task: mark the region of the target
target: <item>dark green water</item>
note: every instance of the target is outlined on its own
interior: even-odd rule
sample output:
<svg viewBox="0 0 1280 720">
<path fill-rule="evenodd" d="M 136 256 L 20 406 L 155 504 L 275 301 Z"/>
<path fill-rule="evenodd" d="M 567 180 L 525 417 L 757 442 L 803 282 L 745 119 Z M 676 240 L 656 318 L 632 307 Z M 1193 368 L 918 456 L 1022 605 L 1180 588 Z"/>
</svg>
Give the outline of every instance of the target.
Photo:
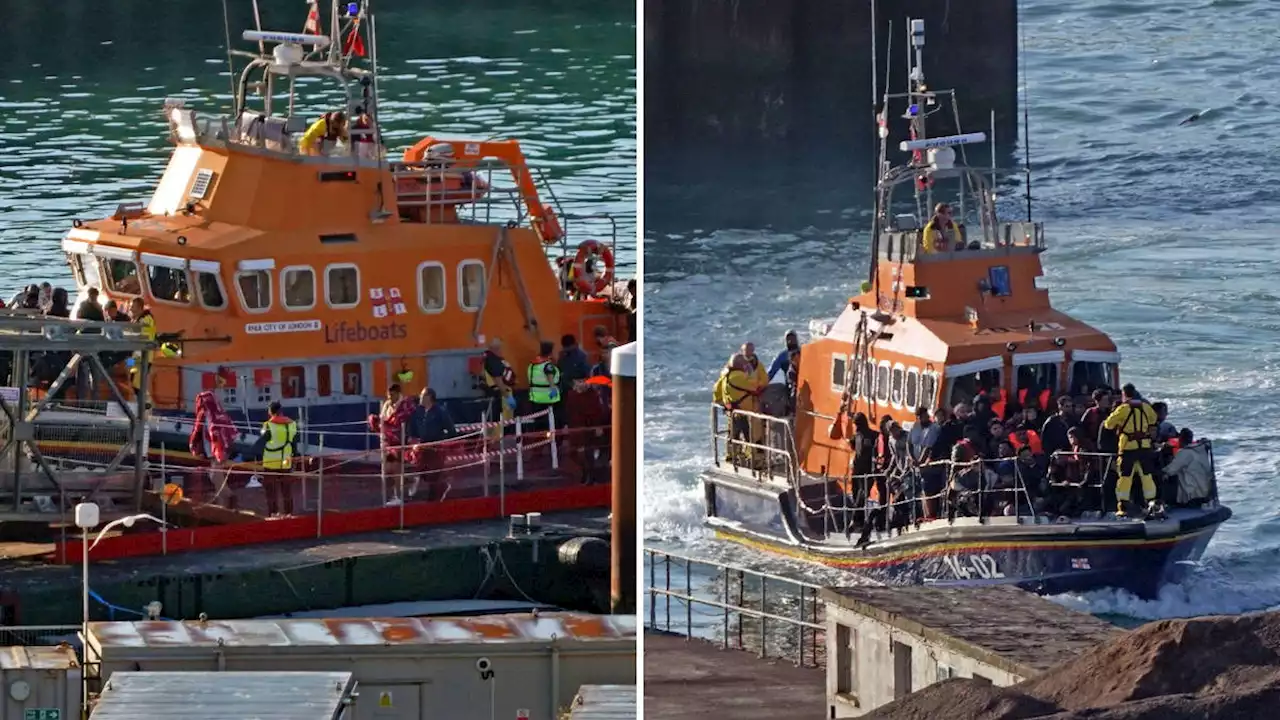
<svg viewBox="0 0 1280 720">
<path fill-rule="evenodd" d="M 198 111 L 227 112 L 230 95 L 222 3 L 217 0 L 40 0 L 24 3 L 4 0 L 7 19 L 0 30 L 0 222 L 0 295 L 28 282 L 49 279 L 69 284 L 58 245 L 72 218 L 108 215 L 119 202 L 148 199 L 170 149 L 161 109 L 165 97 L 181 98 Z M 534 164 L 546 170 L 566 210 L 575 213 L 608 212 L 620 220 L 620 265 L 635 267 L 636 7 L 631 3 L 578 0 L 470 0 L 465 3 L 383 0 L 376 4 L 382 119 L 389 146 L 398 150 L 425 135 L 517 138 Z M 299 0 L 260 0 L 264 28 L 294 32 L 302 30 L 307 5 Z M 250 0 L 228 0 L 234 47 L 248 49 L 239 32 L 253 27 Z M 318 115 L 337 94 L 323 94 L 307 106 Z"/>
</svg>

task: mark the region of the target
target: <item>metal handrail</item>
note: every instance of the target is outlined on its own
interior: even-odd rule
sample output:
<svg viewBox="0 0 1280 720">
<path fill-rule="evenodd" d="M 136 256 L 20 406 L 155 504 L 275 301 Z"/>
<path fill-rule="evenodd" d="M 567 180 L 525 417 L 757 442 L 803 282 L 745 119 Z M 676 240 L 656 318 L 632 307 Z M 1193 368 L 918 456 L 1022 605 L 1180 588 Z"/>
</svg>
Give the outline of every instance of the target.
<svg viewBox="0 0 1280 720">
<path fill-rule="evenodd" d="M 751 411 L 730 411 L 712 403 L 712 451 L 717 468 L 725 460 L 735 468 L 748 465 L 758 477 L 785 478 L 794 492 L 798 508 L 810 515 L 823 515 L 827 536 L 840 524 L 835 513 L 884 511 L 886 528 L 892 527 L 900 512 L 907 513 L 907 525 L 917 525 L 922 522 L 921 503 L 939 501 L 942 505 L 935 519 L 954 519 L 960 501 L 978 497 L 978 519 L 990 517 L 986 500 L 992 496 L 1006 498 L 1011 495 L 1014 503 L 1014 517 L 1024 517 L 1023 508 L 1033 511 L 1035 505 L 1020 464 L 1015 458 L 977 458 L 963 463 L 945 459 L 919 463 L 909 456 L 894 457 L 889 471 L 847 476 L 836 480 L 849 488 L 867 487 L 866 496 L 854 501 L 844 493 L 832 493 L 830 477 L 825 478 L 822 505 L 815 506 L 808 503 L 803 492 L 806 477 L 799 468 L 798 455 L 789 420 Z M 1047 466 L 1045 481 L 1051 487 L 1098 492 L 1098 513 L 1106 514 L 1105 487 L 1121 454 L 1061 450 L 1049 454 L 1050 459 L 1063 456 L 1095 459 L 1099 466 L 1092 481 L 1077 483 L 1055 482 L 1049 479 Z M 765 444 L 731 438 L 731 431 L 721 430 L 718 409 L 730 416 L 740 415 L 766 423 Z M 987 466 L 1013 463 L 1014 485 L 1007 487 L 993 487 L 988 484 Z M 945 468 L 946 481 L 940 491 L 930 495 L 922 493 L 922 474 L 931 468 Z M 978 490 L 969 490 L 957 487 L 956 478 L 975 466 L 982 466 L 986 471 L 978 474 Z M 1192 446 L 1205 446 L 1209 453 L 1211 472 L 1211 501 L 1218 502 L 1218 490 L 1211 441 L 1202 439 Z M 763 465 L 753 462 L 741 463 L 731 450 L 736 447 L 746 452 L 759 451 L 769 458 Z M 878 503 L 871 501 L 869 489 L 881 482 L 893 501 L 883 496 Z M 782 457 L 784 462 L 781 473 L 772 461 L 773 457 Z M 786 433 L 772 433 L 773 423 L 785 426 Z M 782 447 L 771 444 L 776 437 L 782 440 Z M 722 460 L 721 441 L 727 446 Z"/>
<path fill-rule="evenodd" d="M 822 667 L 825 662 L 825 626 L 818 610 L 826 608 L 819 598 L 820 586 L 773 574 L 645 547 L 645 558 L 649 571 L 647 630 L 679 634 L 690 639 L 701 637 L 694 622 L 694 606 L 701 606 L 720 611 L 720 644 L 725 649 L 754 650 L 760 658 L 773 657 L 789 659 L 798 666 Z M 714 597 L 695 593 L 693 576 L 696 569 L 712 570 L 711 584 L 717 589 Z M 685 605 L 685 627 L 672 630 L 672 600 Z M 773 610 L 770 604 L 771 597 L 775 606 L 796 600 L 796 615 L 789 616 Z M 672 588 L 672 566 L 685 570 L 683 591 Z M 756 597 L 747 593 L 748 585 L 759 585 L 758 607 L 751 607 Z M 745 625 L 758 622 L 758 639 L 749 637 Z M 664 623 L 660 625 L 658 619 L 658 605 L 661 600 L 665 605 Z M 658 586 L 657 569 L 660 563 L 664 569 L 664 585 Z M 729 600 L 737 589 L 737 602 Z M 772 595 L 768 589 L 771 581 L 775 588 Z M 770 633 L 769 622 L 774 622 L 774 633 Z M 793 636 L 795 644 L 786 648 Z M 737 620 L 735 634 L 732 621 Z"/>
</svg>

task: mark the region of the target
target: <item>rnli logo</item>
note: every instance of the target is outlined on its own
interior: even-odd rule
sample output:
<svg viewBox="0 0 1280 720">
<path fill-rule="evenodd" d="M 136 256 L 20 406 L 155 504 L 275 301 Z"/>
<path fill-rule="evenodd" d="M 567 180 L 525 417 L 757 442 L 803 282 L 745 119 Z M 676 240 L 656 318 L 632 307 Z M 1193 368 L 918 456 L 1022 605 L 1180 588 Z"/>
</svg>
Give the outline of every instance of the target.
<svg viewBox="0 0 1280 720">
<path fill-rule="evenodd" d="M 367 325 L 358 321 L 351 323 L 343 321 L 333 325 L 326 325 L 324 329 L 326 344 L 351 343 L 374 341 L 400 340 L 408 337 L 407 328 L 404 324 L 393 322 Z"/>
<path fill-rule="evenodd" d="M 370 288 L 370 294 L 372 313 L 375 319 L 387 318 L 390 314 L 401 315 L 407 314 L 407 308 L 403 301 L 399 288 L 394 287 L 387 291 L 382 288 Z"/>
</svg>

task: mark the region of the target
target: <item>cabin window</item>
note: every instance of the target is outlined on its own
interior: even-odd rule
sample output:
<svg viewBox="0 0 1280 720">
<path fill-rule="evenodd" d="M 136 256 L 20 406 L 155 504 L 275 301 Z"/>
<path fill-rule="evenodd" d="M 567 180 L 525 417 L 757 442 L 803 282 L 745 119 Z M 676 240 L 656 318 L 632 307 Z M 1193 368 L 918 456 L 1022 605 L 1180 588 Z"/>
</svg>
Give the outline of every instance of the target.
<svg viewBox="0 0 1280 720">
<path fill-rule="evenodd" d="M 153 299 L 160 302 L 179 304 L 189 304 L 191 300 L 191 292 L 188 273 L 185 269 L 148 265 L 146 271 L 149 290 Z"/>
<path fill-rule="evenodd" d="M 360 291 L 359 272 L 357 266 L 348 264 L 330 265 L 326 268 L 326 293 L 329 305 L 334 308 L 348 308 L 355 307 L 359 301 Z"/>
<path fill-rule="evenodd" d="M 920 407 L 928 407 L 929 411 L 937 410 L 938 402 L 938 373 L 933 373 L 925 372 L 920 374 Z"/>
<path fill-rule="evenodd" d="M 1025 407 L 1030 404 L 1038 404 L 1038 396 L 1044 390 L 1048 389 L 1050 393 L 1049 407 L 1053 406 L 1053 398 L 1058 388 L 1058 377 L 1059 367 L 1057 363 L 1041 363 L 1035 364 L 1022 365 L 1017 368 L 1016 383 L 1017 395 L 1021 396 L 1024 389 L 1030 397 L 1025 398 L 1019 397 L 1019 403 Z"/>
<path fill-rule="evenodd" d="M 297 399 L 306 397 L 305 367 L 300 366 L 286 366 L 280 368 L 281 386 L 281 396 L 285 399 Z"/>
<path fill-rule="evenodd" d="M 863 365 L 863 375 L 862 396 L 869 400 L 874 397 L 875 389 L 876 366 L 874 362 L 870 361 L 865 361 Z"/>
<path fill-rule="evenodd" d="M 1070 391 L 1071 397 L 1089 396 L 1093 390 L 1103 386 L 1112 387 L 1115 383 L 1116 367 L 1114 363 L 1085 361 L 1075 361 L 1072 365 Z"/>
<path fill-rule="evenodd" d="M 445 270 L 442 264 L 435 262 L 425 262 L 419 265 L 418 274 L 418 283 L 419 303 L 422 311 L 428 313 L 437 313 L 443 311 L 446 305 L 446 291 Z"/>
<path fill-rule="evenodd" d="M 204 272 L 195 272 L 197 293 L 201 304 L 204 308 L 214 310 L 223 309 L 226 305 L 226 299 L 222 287 L 220 278 L 217 274 Z"/>
<path fill-rule="evenodd" d="M 329 365 L 318 365 L 316 371 L 316 385 L 318 397 L 329 397 L 332 393 L 332 367 Z"/>
<path fill-rule="evenodd" d="M 902 366 L 897 366 L 892 369 L 890 399 L 890 404 L 896 407 L 901 407 L 903 399 L 905 376 L 905 368 Z"/>
<path fill-rule="evenodd" d="M 316 302 L 315 281 L 315 274 L 312 268 L 305 266 L 292 266 L 284 268 L 282 272 L 282 284 L 283 302 L 286 309 L 291 310 L 307 310 L 313 308 Z"/>
<path fill-rule="evenodd" d="M 845 356 L 833 356 L 832 360 L 831 381 L 832 388 L 838 391 L 843 391 L 846 379 L 847 367 L 847 360 Z"/>
<path fill-rule="evenodd" d="M 972 403 L 975 397 L 984 390 L 992 397 L 998 396 L 1001 386 L 1001 369 L 992 369 L 960 376 L 953 379 L 950 397 L 948 404 L 951 408 L 960 403 Z"/>
<path fill-rule="evenodd" d="M 342 366 L 343 382 L 343 394 L 353 396 L 363 396 L 363 369 L 361 363 L 347 363 Z"/>
<path fill-rule="evenodd" d="M 77 253 L 68 253 L 67 260 L 78 288 L 83 288 L 88 285 L 84 262 L 84 256 Z"/>
<path fill-rule="evenodd" d="M 888 401 L 890 390 L 890 366 L 886 363 L 876 367 L 876 374 L 875 397 L 877 401 L 883 403 Z"/>
<path fill-rule="evenodd" d="M 107 282 L 107 289 L 116 293 L 137 296 L 141 294 L 141 289 L 138 266 L 133 260 L 103 259 L 103 265 Z"/>
<path fill-rule="evenodd" d="M 464 261 L 458 266 L 459 304 L 465 311 L 478 311 L 484 302 L 486 287 L 485 268 L 483 262 L 473 260 Z"/>
<path fill-rule="evenodd" d="M 265 405 L 276 399 L 275 380 L 274 371 L 270 368 L 254 369 L 253 376 L 253 383 L 256 397 L 255 404 L 261 405 Z"/>
<path fill-rule="evenodd" d="M 225 406 L 234 406 L 239 404 L 239 396 L 237 388 L 237 379 L 235 375 L 231 375 L 226 385 L 219 389 L 219 400 Z"/>
<path fill-rule="evenodd" d="M 915 409 L 921 406 L 919 391 L 920 374 L 916 368 L 911 368 L 906 375 L 906 380 L 904 398 L 904 403 L 907 408 Z"/>
<path fill-rule="evenodd" d="M 266 312 L 271 306 L 271 273 L 265 270 L 242 271 L 236 275 L 236 282 L 242 304 L 248 312 Z"/>
<path fill-rule="evenodd" d="M 936 409 L 937 400 L 937 374 L 932 372 L 925 372 L 920 375 L 919 405 L 932 411 Z"/>
<path fill-rule="evenodd" d="M 988 281 L 989 279 L 990 295 L 997 297 L 1009 297 L 1012 293 L 1010 274 L 1008 266 L 994 266 L 989 269 Z"/>
</svg>

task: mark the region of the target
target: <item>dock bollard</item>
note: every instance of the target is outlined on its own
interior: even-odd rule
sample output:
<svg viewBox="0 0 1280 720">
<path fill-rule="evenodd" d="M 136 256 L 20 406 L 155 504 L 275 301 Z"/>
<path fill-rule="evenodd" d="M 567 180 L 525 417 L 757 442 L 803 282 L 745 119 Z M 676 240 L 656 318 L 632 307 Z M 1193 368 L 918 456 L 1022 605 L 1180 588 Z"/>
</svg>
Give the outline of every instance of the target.
<svg viewBox="0 0 1280 720">
<path fill-rule="evenodd" d="M 612 445 L 611 612 L 615 614 L 633 614 L 636 606 L 636 468 L 637 416 L 636 399 L 637 345 L 633 342 L 614 349 L 611 354 L 611 367 L 613 390 Z"/>
<path fill-rule="evenodd" d="M 509 533 L 508 537 L 511 538 L 527 533 L 527 516 L 524 514 L 512 514 L 509 519 Z"/>
</svg>

